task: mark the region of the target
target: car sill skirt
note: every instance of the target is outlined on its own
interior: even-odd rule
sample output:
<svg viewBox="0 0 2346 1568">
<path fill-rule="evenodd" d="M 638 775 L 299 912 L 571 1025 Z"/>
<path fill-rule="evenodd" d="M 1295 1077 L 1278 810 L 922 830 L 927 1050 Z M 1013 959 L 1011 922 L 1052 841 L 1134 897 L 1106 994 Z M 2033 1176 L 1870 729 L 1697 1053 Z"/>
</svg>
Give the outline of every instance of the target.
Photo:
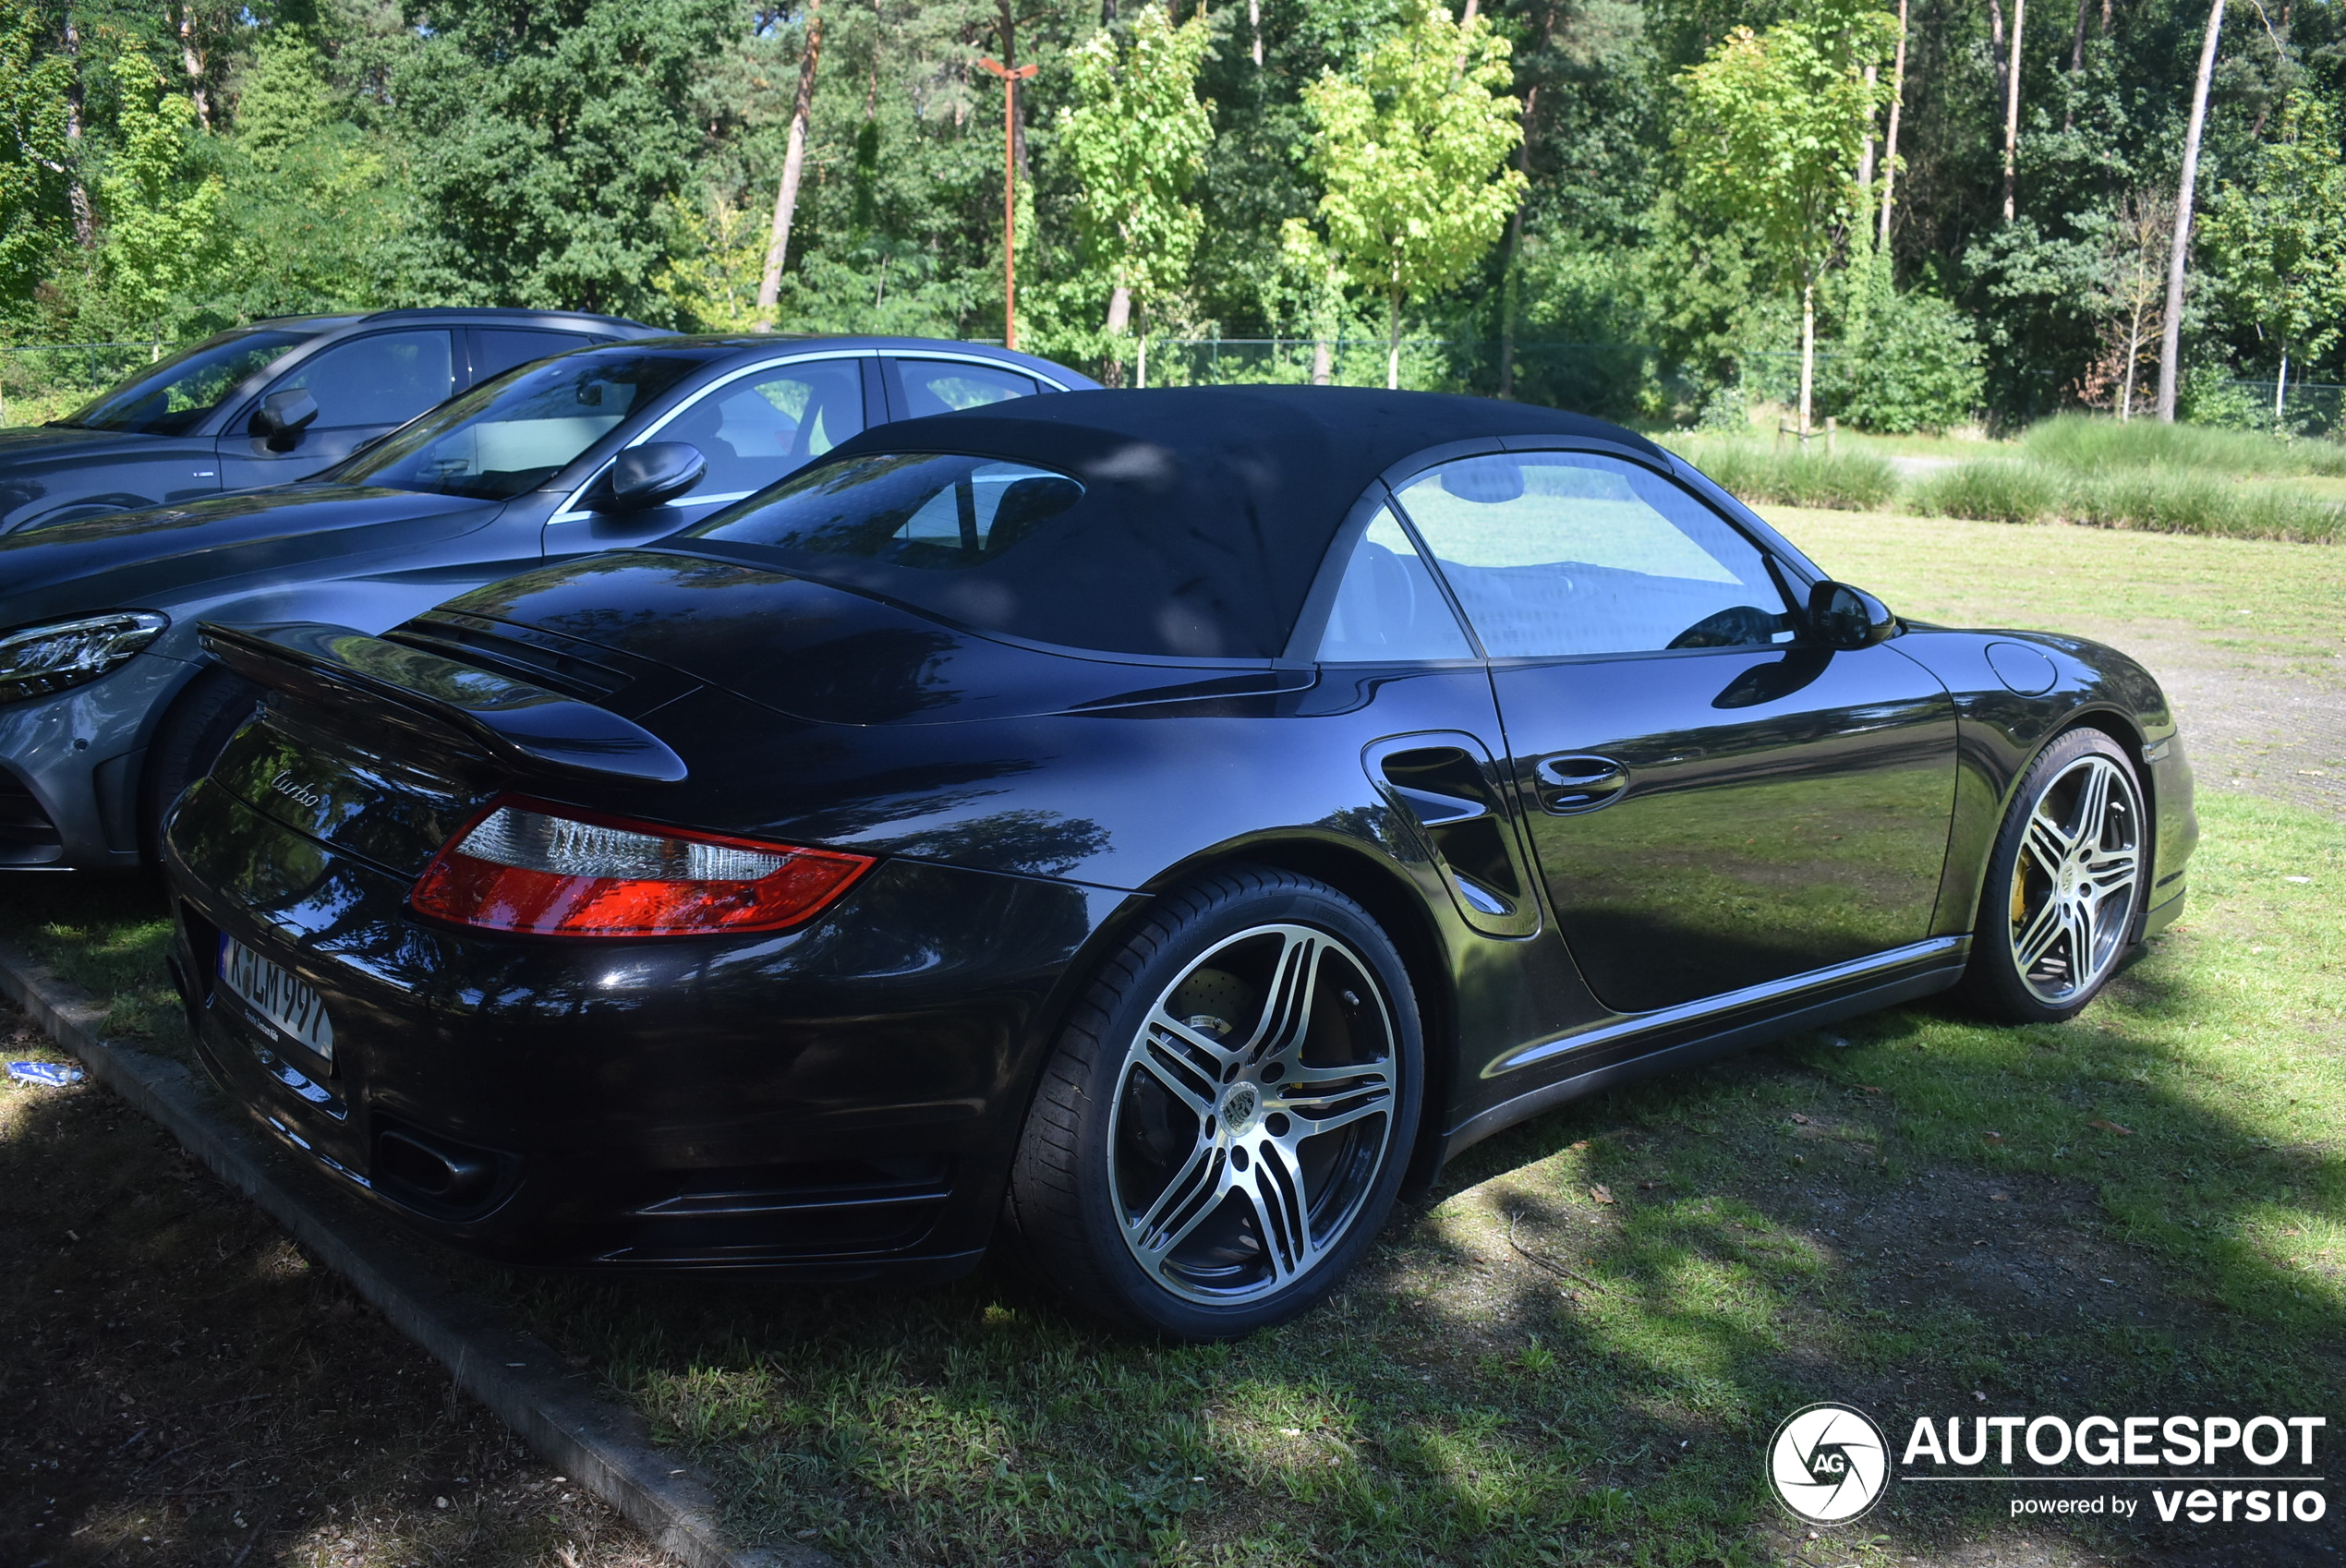
<svg viewBox="0 0 2346 1568">
<path fill-rule="evenodd" d="M 1930 995 L 1955 984 L 1965 968 L 1971 938 L 1966 935 L 1928 939 L 1875 955 L 1677 1007 L 1635 1015 L 1524 1047 L 1493 1064 L 1490 1075 L 1566 1066 L 1575 1058 L 1603 1055 L 1584 1070 L 1555 1078 L 1469 1116 L 1445 1135 L 1442 1157 L 1445 1161 L 1473 1142 L 1549 1108 L 1628 1080 L 1700 1061 L 1831 1021 Z M 1636 1051 L 1640 1039 L 1653 1039 L 1656 1049 Z"/>
</svg>

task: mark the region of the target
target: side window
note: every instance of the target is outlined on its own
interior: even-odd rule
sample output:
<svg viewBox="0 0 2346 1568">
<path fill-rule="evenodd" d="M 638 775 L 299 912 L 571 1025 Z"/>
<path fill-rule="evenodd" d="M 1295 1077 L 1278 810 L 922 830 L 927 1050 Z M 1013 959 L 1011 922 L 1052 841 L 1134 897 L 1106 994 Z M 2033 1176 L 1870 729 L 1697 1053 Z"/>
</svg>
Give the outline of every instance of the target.
<svg viewBox="0 0 2346 1568">
<path fill-rule="evenodd" d="M 513 368 L 550 356 L 586 346 L 599 340 L 578 334 L 544 331 L 514 329 L 477 329 L 474 335 L 473 375 L 476 384 Z"/>
<path fill-rule="evenodd" d="M 447 399 L 453 390 L 452 339 L 446 330 L 420 330 L 371 335 L 333 346 L 312 357 L 269 390 L 308 389 L 320 411 L 312 428 L 319 430 L 399 425 Z"/>
<path fill-rule="evenodd" d="M 723 385 L 671 420 L 652 440 L 690 442 L 707 459 L 707 473 L 685 500 L 702 501 L 744 496 L 761 489 L 864 428 L 861 362 L 852 358 L 801 363 Z"/>
<path fill-rule="evenodd" d="M 905 417 L 917 417 L 1037 394 L 1039 388 L 1034 378 L 1002 368 L 979 364 L 908 358 L 897 361 L 907 403 Z"/>
<path fill-rule="evenodd" d="M 1634 464 L 1596 454 L 1551 452 L 1468 458 L 1438 466 L 1399 491 L 1401 504 L 1432 552 L 1490 656 L 1544 657 L 1760 645 L 1793 640 L 1793 622 L 1761 550 L 1709 508 L 1668 480 Z"/>
<path fill-rule="evenodd" d="M 1345 569 L 1316 657 L 1320 662 L 1385 662 L 1472 657 L 1474 653 L 1426 564 L 1390 509 L 1381 510 L 1354 548 Z"/>
</svg>

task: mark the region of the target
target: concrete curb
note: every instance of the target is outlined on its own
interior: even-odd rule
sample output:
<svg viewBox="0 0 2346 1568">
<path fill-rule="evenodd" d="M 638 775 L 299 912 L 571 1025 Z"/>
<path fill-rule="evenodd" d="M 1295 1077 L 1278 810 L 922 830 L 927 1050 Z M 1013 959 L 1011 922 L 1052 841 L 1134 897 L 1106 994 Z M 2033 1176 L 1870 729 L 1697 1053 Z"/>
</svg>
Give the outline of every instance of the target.
<svg viewBox="0 0 2346 1568">
<path fill-rule="evenodd" d="M 188 1068 L 102 1037 L 104 1008 L 11 943 L 0 942 L 0 985 L 61 1047 L 80 1060 L 96 1079 L 173 1134 L 191 1154 L 273 1218 L 316 1260 L 337 1272 L 403 1332 L 448 1367 L 457 1383 L 489 1407 L 553 1465 L 620 1511 L 659 1548 L 694 1568 L 836 1568 L 832 1559 L 807 1546 L 738 1549 L 723 1539 L 716 1494 L 699 1476 L 653 1443 L 639 1414 L 596 1390 L 542 1342 L 495 1311 L 434 1280 L 422 1252 L 356 1201 L 259 1134 L 226 1118 Z"/>
</svg>

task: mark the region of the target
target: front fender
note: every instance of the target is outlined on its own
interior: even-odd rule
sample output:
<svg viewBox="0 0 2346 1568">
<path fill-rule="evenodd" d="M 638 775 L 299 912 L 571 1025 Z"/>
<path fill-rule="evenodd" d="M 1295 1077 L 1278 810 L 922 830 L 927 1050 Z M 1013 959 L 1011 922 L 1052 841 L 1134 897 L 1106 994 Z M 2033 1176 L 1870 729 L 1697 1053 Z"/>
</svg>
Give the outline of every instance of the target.
<svg viewBox="0 0 2346 1568">
<path fill-rule="evenodd" d="M 2171 706 L 2157 681 L 2138 662 L 2118 650 L 2081 638 L 2042 633 L 1916 629 L 1894 645 L 1937 674 L 1955 699 L 1958 721 L 1957 787 L 1946 868 L 1932 926 L 1934 935 L 1958 935 L 1973 929 L 1992 842 L 2028 767 L 2054 738 L 2083 724 L 2110 732 L 2138 764 L 2151 819 L 2151 895 L 2146 901 L 2150 931 L 2171 920 L 2183 890 L 2184 865 L 2197 838 L 2191 778 Z M 2048 670 L 2004 652 L 2018 647 L 2038 656 Z M 2041 690 L 2021 689 L 2042 681 Z"/>
</svg>

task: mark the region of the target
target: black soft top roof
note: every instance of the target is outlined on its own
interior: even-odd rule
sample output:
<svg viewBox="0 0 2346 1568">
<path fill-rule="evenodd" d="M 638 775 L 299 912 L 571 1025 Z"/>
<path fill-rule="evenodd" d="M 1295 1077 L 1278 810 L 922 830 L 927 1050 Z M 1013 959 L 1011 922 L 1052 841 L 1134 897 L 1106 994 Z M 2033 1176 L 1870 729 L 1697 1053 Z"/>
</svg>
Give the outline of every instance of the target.
<svg viewBox="0 0 2346 1568">
<path fill-rule="evenodd" d="M 953 575 L 949 603 L 924 606 L 986 629 L 1071 647 L 1180 657 L 1269 658 L 1281 655 L 1321 562 L 1351 506 L 1382 473 L 1410 455 L 1447 442 L 1491 437 L 1588 437 L 1660 455 L 1642 437 L 1606 422 L 1549 409 L 1463 395 L 1323 387 L 1255 385 L 1056 393 L 874 428 L 833 449 L 825 461 L 884 452 L 943 452 L 1012 460 L 1072 475 L 1087 487 L 1082 500 L 999 560 Z M 980 602 L 1000 605 L 999 616 L 970 614 Z M 1009 592 L 972 593 L 984 577 Z"/>
</svg>

